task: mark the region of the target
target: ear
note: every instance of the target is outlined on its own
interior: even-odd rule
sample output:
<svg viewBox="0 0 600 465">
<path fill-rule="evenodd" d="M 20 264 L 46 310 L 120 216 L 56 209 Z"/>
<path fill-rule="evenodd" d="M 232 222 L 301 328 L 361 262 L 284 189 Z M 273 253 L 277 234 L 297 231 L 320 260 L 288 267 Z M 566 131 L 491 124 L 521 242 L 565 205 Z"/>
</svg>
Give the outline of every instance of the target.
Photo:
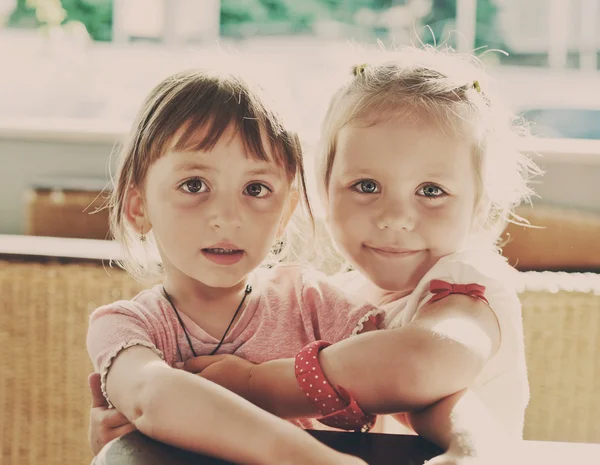
<svg viewBox="0 0 600 465">
<path fill-rule="evenodd" d="M 282 237 L 289 222 L 291 218 L 297 207 L 300 197 L 300 195 L 297 189 L 292 189 L 288 197 L 287 204 L 282 216 L 277 232 L 277 237 Z"/>
<path fill-rule="evenodd" d="M 137 188 L 131 188 L 126 195 L 124 212 L 124 216 L 135 231 L 140 234 L 146 234 L 153 228 L 146 213 L 145 203 L 142 192 Z"/>
</svg>

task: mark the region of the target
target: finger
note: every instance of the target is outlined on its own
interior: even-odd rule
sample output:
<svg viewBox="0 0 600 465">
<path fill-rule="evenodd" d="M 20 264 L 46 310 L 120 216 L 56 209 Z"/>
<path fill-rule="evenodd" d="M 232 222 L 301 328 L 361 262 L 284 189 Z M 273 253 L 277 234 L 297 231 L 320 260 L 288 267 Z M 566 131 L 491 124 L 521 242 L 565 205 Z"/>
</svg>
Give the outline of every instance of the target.
<svg viewBox="0 0 600 465">
<path fill-rule="evenodd" d="M 127 418 L 121 413 L 115 410 L 112 410 L 104 412 L 104 417 L 102 421 L 102 424 L 110 428 L 118 428 L 127 425 L 131 424 Z"/>
<path fill-rule="evenodd" d="M 136 428 L 131 424 L 125 425 L 119 428 L 104 430 L 104 432 L 95 438 L 95 443 L 91 443 L 92 448 L 94 455 L 98 455 L 99 452 L 110 442 L 128 433 L 136 430 Z"/>
<path fill-rule="evenodd" d="M 111 429 L 107 434 L 107 436 L 108 442 L 112 440 L 120 437 L 128 433 L 136 430 L 135 426 L 133 424 L 129 423 L 126 425 L 124 425 L 117 428 Z"/>
<path fill-rule="evenodd" d="M 227 355 L 217 355 L 215 356 L 200 356 L 192 358 L 186 361 L 181 368 L 186 371 L 196 374 L 201 372 L 209 366 L 223 359 Z"/>
<path fill-rule="evenodd" d="M 108 404 L 102 392 L 101 387 L 101 377 L 99 373 L 93 373 L 88 376 L 88 381 L 92 396 L 92 401 L 91 408 L 108 407 Z"/>
</svg>

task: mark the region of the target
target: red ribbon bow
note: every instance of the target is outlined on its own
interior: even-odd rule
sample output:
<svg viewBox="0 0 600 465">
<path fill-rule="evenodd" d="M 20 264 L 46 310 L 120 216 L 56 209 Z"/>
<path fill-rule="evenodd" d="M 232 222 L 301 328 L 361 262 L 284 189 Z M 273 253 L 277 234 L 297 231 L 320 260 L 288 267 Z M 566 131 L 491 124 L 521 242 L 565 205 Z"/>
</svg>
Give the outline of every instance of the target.
<svg viewBox="0 0 600 465">
<path fill-rule="evenodd" d="M 445 281 L 436 279 L 430 282 L 430 292 L 434 294 L 430 301 L 433 302 L 440 300 L 451 294 L 462 294 L 479 299 L 488 304 L 490 304 L 484 296 L 485 286 L 474 283 L 466 284 L 452 284 Z"/>
</svg>

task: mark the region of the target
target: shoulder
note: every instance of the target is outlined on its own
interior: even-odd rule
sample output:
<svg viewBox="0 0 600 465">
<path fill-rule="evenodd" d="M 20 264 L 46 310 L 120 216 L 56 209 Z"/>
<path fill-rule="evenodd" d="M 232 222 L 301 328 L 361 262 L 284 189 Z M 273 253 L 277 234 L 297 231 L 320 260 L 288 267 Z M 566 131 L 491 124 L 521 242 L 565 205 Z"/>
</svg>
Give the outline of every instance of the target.
<svg viewBox="0 0 600 465">
<path fill-rule="evenodd" d="M 503 257 L 493 250 L 471 250 L 445 256 L 426 274 L 409 300 L 405 317 L 409 321 L 424 317 L 431 320 L 453 318 L 455 322 L 462 318 L 466 323 L 480 325 L 490 334 L 498 333 L 499 344 L 513 346 L 522 338 L 521 307 L 516 289 L 518 272 L 509 265 Z M 436 279 L 452 285 L 478 285 L 488 303 L 461 295 L 448 295 L 435 303 L 433 298 L 436 291 L 431 285 Z"/>
<path fill-rule="evenodd" d="M 504 257 L 494 250 L 488 249 L 472 249 L 442 257 L 430 271 L 434 273 L 446 273 L 459 278 L 463 276 L 480 276 L 485 279 L 495 279 L 503 282 L 508 289 L 515 289 L 517 280 L 517 271 L 509 265 L 505 257 Z"/>
<path fill-rule="evenodd" d="M 492 307 L 500 303 L 499 299 L 503 301 L 507 300 L 518 304 L 517 289 L 518 272 L 507 263 L 506 259 L 493 250 L 482 249 L 484 250 L 473 250 L 452 254 L 441 258 L 423 278 L 415 290 L 411 304 L 422 304 L 423 299 L 430 296 L 430 287 L 433 280 L 440 280 L 452 284 L 466 285 L 471 284 L 477 284 L 485 288 L 484 295 Z"/>
<path fill-rule="evenodd" d="M 164 313 L 160 291 L 160 286 L 156 286 L 142 291 L 131 299 L 127 300 L 119 300 L 109 304 L 103 305 L 95 309 L 90 315 L 90 324 L 99 319 L 109 316 L 119 316 L 123 318 L 135 318 L 143 321 L 150 320 L 154 320 L 159 317 L 162 317 Z"/>
</svg>

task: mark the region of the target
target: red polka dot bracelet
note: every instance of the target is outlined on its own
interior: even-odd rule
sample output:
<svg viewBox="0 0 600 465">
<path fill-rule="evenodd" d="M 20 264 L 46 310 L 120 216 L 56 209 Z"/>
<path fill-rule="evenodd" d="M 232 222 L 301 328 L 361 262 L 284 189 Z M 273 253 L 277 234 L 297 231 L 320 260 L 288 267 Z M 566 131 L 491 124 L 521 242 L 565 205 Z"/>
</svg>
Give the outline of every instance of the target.
<svg viewBox="0 0 600 465">
<path fill-rule="evenodd" d="M 295 375 L 301 389 L 310 401 L 323 416 L 317 420 L 330 427 L 348 430 L 367 432 L 372 428 L 376 420 L 376 416 L 364 412 L 348 392 L 341 386 L 333 387 L 326 378 L 319 363 L 318 355 L 320 351 L 332 344 L 325 341 L 315 341 L 310 343 L 300 351 L 295 360 Z M 433 280 L 430 284 L 430 290 L 434 295 L 430 302 L 434 302 L 452 294 L 464 294 L 481 300 L 487 303 L 485 296 L 485 286 L 473 283 L 465 285 L 452 284 L 439 280 Z"/>
<path fill-rule="evenodd" d="M 375 425 L 376 416 L 364 412 L 348 392 L 342 386 L 333 387 L 326 378 L 320 365 L 318 355 L 320 351 L 331 344 L 325 341 L 314 341 L 303 348 L 295 358 L 295 375 L 301 389 L 310 401 L 315 406 L 322 416 L 318 421 L 330 427 L 347 430 L 367 432 Z"/>
</svg>

